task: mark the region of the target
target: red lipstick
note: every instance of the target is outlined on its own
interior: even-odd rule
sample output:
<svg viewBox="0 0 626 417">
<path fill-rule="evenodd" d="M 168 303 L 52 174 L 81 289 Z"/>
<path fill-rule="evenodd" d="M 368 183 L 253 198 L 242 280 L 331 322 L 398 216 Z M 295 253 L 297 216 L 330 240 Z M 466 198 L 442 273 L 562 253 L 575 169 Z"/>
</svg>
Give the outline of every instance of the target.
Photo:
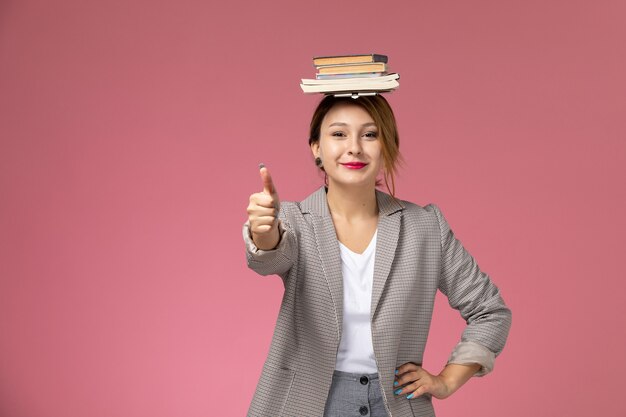
<svg viewBox="0 0 626 417">
<path fill-rule="evenodd" d="M 344 166 L 350 169 L 360 169 L 367 165 L 367 164 L 360 162 L 351 162 L 347 163 L 343 163 Z"/>
</svg>

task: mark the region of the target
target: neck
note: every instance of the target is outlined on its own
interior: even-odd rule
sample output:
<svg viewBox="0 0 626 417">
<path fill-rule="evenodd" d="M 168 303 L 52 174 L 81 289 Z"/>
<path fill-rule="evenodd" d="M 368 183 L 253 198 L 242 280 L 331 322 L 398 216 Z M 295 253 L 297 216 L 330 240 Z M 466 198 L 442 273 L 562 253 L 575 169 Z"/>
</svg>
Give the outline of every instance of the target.
<svg viewBox="0 0 626 417">
<path fill-rule="evenodd" d="M 330 182 L 328 187 L 327 198 L 328 204 L 332 217 L 338 217 L 348 221 L 374 217 L 378 215 L 378 210 L 375 187 L 371 185 L 357 186 L 344 186 Z"/>
</svg>

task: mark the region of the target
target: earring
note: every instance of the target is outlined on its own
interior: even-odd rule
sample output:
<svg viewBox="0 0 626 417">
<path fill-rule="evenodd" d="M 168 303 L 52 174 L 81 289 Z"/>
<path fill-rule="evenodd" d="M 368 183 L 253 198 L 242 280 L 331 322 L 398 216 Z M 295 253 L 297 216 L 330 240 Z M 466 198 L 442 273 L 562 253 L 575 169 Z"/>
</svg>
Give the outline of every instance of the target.
<svg viewBox="0 0 626 417">
<path fill-rule="evenodd" d="M 320 169 L 322 166 L 322 162 L 321 158 L 317 157 L 315 159 L 315 163 Z"/>
</svg>

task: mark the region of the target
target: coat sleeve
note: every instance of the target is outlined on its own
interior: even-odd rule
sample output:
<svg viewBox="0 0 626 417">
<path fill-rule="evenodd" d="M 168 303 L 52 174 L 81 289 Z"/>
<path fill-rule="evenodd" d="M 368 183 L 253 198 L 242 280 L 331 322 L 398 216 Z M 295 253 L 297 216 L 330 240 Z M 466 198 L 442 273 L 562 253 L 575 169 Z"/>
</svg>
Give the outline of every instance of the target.
<svg viewBox="0 0 626 417">
<path fill-rule="evenodd" d="M 482 364 L 482 368 L 474 376 L 482 376 L 488 373 L 493 369 L 495 357 L 499 355 L 503 349 L 511 326 L 511 311 L 505 304 L 498 289 L 487 274 L 481 271 L 476 261 L 455 236 L 438 206 L 430 204 L 430 208 L 436 215 L 439 224 L 441 237 L 441 268 L 438 286 L 442 293 L 447 296 L 450 306 L 458 310 L 467 324 L 462 334 L 461 340 L 454 349 L 448 362 L 461 364 L 474 363 Z"/>
<path fill-rule="evenodd" d="M 274 274 L 278 274 L 285 281 L 289 271 L 296 261 L 297 253 L 297 241 L 295 232 L 290 226 L 281 207 L 279 215 L 279 227 L 280 239 L 277 247 L 271 250 L 261 250 L 255 244 L 251 236 L 250 227 L 250 222 L 246 221 L 243 226 L 243 237 L 245 245 L 247 263 L 248 267 L 263 276 Z"/>
</svg>

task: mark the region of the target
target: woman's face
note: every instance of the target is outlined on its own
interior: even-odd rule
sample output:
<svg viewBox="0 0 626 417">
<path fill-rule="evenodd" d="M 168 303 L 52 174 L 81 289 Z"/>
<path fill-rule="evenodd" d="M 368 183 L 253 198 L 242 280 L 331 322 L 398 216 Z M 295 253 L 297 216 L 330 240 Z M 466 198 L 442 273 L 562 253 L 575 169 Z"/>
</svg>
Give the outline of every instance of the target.
<svg viewBox="0 0 626 417">
<path fill-rule="evenodd" d="M 379 172 L 383 165 L 382 146 L 378 129 L 369 113 L 360 106 L 346 103 L 341 103 L 332 107 L 325 116 L 321 124 L 320 139 L 317 143 L 313 143 L 311 147 L 314 157 L 321 158 L 323 166 L 330 182 L 334 182 L 344 185 L 364 186 L 369 185 L 374 186 Z"/>
</svg>

